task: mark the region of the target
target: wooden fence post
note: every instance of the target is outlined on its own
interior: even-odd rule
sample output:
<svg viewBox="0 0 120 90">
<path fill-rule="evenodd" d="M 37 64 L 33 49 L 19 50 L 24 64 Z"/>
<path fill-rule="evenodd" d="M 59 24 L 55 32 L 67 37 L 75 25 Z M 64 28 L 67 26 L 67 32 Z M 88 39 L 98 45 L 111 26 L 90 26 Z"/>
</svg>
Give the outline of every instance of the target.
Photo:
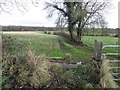
<svg viewBox="0 0 120 90">
<path fill-rule="evenodd" d="M 93 57 L 95 61 L 100 62 L 101 60 L 102 51 L 102 47 L 103 43 L 99 41 L 95 40 L 94 47 L 94 52 Z"/>
<path fill-rule="evenodd" d="M 94 52 L 93 59 L 95 60 L 96 64 L 96 69 L 99 74 L 100 74 L 100 70 L 102 61 L 101 57 L 102 55 L 102 47 L 103 43 L 99 41 L 95 40 L 94 47 Z"/>
<path fill-rule="evenodd" d="M 100 74 L 101 72 L 100 68 L 101 69 L 102 58 L 101 60 L 102 50 L 102 42 L 95 40 L 94 44 L 94 48 L 92 49 L 94 49 L 93 58 L 94 61 L 93 62 L 95 66 L 95 73 L 97 74 L 98 80 L 97 82 L 99 83 L 101 78 Z"/>
</svg>

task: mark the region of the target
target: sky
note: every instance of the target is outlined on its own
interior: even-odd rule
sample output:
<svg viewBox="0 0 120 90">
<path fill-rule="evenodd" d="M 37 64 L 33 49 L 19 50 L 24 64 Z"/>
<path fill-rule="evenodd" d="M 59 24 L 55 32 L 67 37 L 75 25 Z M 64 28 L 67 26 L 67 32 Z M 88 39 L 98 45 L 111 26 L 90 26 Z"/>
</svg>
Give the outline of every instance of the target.
<svg viewBox="0 0 120 90">
<path fill-rule="evenodd" d="M 17 25 L 21 26 L 19 25 L 26 26 L 41 26 L 50 27 L 54 27 L 55 25 L 56 18 L 55 16 L 51 18 L 48 18 L 47 15 L 47 11 L 42 9 L 45 7 L 44 4 L 45 0 L 40 0 L 39 5 L 36 6 L 38 7 L 36 7 L 29 2 L 29 3 L 28 7 L 25 7 L 29 10 L 26 12 L 22 13 L 16 9 L 12 9 L 14 10 L 10 13 L 6 13 L 2 12 L 0 15 L 0 25 Z M 111 28 L 118 28 L 118 3 L 120 0 L 111 0 L 112 4 L 112 6 L 109 11 L 109 12 L 105 14 L 105 18 L 108 23 L 108 27 Z M 49 1 L 51 0 L 47 0 L 45 1 Z"/>
</svg>

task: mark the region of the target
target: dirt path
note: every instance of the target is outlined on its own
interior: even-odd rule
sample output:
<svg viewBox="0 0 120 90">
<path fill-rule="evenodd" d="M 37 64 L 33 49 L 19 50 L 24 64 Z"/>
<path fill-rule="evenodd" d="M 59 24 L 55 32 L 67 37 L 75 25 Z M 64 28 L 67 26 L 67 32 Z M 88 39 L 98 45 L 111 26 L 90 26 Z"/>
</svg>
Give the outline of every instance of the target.
<svg viewBox="0 0 120 90">
<path fill-rule="evenodd" d="M 70 69 L 71 68 L 77 68 L 79 65 L 75 63 L 62 61 L 61 62 L 59 61 L 49 61 L 53 64 L 51 65 L 59 65 L 64 68 Z M 38 35 L 43 34 L 41 32 L 37 31 L 4 31 L 3 34 L 18 34 L 27 35 L 25 34 L 30 35 Z M 58 40 L 60 44 L 60 48 L 64 50 L 67 50 L 64 45 L 60 40 Z"/>
</svg>

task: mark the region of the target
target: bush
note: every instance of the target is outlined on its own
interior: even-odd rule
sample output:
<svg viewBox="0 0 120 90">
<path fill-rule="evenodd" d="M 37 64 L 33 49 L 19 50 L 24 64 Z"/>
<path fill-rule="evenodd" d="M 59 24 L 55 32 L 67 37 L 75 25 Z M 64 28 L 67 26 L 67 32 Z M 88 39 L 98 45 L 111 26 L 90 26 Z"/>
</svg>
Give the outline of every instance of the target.
<svg viewBox="0 0 120 90">
<path fill-rule="evenodd" d="M 70 34 L 68 31 L 61 31 L 61 35 L 69 39 L 71 39 Z M 73 41 L 75 41 L 76 43 L 76 38 L 77 36 L 75 32 L 73 32 Z"/>
<path fill-rule="evenodd" d="M 65 61 L 71 61 L 72 57 L 70 53 L 67 53 L 65 56 Z"/>
<path fill-rule="evenodd" d="M 114 36 L 114 37 L 118 37 L 118 34 L 117 34 L 115 35 Z"/>
<path fill-rule="evenodd" d="M 49 34 L 51 34 L 50 30 L 48 33 Z"/>
<path fill-rule="evenodd" d="M 44 34 L 47 34 L 47 31 L 44 31 Z"/>
<path fill-rule="evenodd" d="M 53 34 L 55 35 L 59 35 L 61 33 L 57 31 L 54 31 Z"/>
<path fill-rule="evenodd" d="M 60 87 L 65 88 L 94 88 L 93 85 L 95 85 L 93 81 L 89 80 L 91 76 L 91 72 L 89 71 L 91 71 L 90 67 L 88 67 L 84 65 L 82 65 L 77 68 L 67 70 L 67 69 L 62 68 L 62 66 L 58 65 L 54 65 L 56 66 L 52 66 L 50 70 L 51 70 L 52 80 L 51 78 L 51 83 L 49 87 L 50 88 L 62 88 Z M 97 79 L 93 77 L 95 80 Z"/>
<path fill-rule="evenodd" d="M 27 51 L 29 52 L 22 56 L 17 56 L 17 55 L 13 57 L 14 59 L 12 59 L 11 60 L 11 56 L 8 55 L 3 57 L 3 76 L 8 77 L 8 78 L 5 83 L 5 84 L 9 84 L 10 86 L 10 88 L 38 88 L 45 84 L 46 83 L 50 80 L 51 76 L 49 73 L 48 69 L 50 68 L 50 63 L 43 54 L 38 57 L 35 56 L 32 51 Z M 14 64 L 13 61 L 13 60 L 14 60 Z"/>
<path fill-rule="evenodd" d="M 119 87 L 115 81 L 114 80 L 113 76 L 111 75 L 110 68 L 110 64 L 109 60 L 104 60 L 102 61 L 101 70 L 101 77 L 100 84 L 102 88 L 119 88 Z"/>
<path fill-rule="evenodd" d="M 69 70 L 70 71 L 66 71 L 66 72 L 62 74 L 61 78 L 67 82 L 67 83 L 75 85 L 76 83 L 75 77 L 76 78 L 74 74 L 74 72 L 73 72 Z"/>
<path fill-rule="evenodd" d="M 89 89 L 87 88 L 93 88 L 92 84 L 89 83 L 85 85 L 85 88 Z"/>
</svg>

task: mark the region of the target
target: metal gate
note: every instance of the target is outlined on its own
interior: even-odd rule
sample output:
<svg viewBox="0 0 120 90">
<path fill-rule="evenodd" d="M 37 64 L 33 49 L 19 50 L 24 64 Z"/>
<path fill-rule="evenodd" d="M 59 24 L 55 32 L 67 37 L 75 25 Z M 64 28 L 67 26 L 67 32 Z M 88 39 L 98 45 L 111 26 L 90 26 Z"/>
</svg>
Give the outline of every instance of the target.
<svg viewBox="0 0 120 90">
<path fill-rule="evenodd" d="M 118 50 L 116 53 L 111 53 L 107 52 L 109 53 L 104 53 L 102 52 L 102 55 L 104 58 L 107 58 L 107 56 L 117 56 L 117 59 L 113 60 L 110 60 L 109 58 L 109 62 L 115 64 L 116 62 L 116 66 L 111 66 L 110 69 L 117 69 L 119 71 L 117 72 L 112 72 L 112 76 L 113 76 L 115 81 L 119 81 L 118 80 L 120 81 L 120 52 L 119 51 L 120 46 L 118 45 L 106 45 L 102 47 L 102 51 L 105 49 L 106 48 L 111 48 L 115 49 L 115 47 L 117 51 Z"/>
</svg>

